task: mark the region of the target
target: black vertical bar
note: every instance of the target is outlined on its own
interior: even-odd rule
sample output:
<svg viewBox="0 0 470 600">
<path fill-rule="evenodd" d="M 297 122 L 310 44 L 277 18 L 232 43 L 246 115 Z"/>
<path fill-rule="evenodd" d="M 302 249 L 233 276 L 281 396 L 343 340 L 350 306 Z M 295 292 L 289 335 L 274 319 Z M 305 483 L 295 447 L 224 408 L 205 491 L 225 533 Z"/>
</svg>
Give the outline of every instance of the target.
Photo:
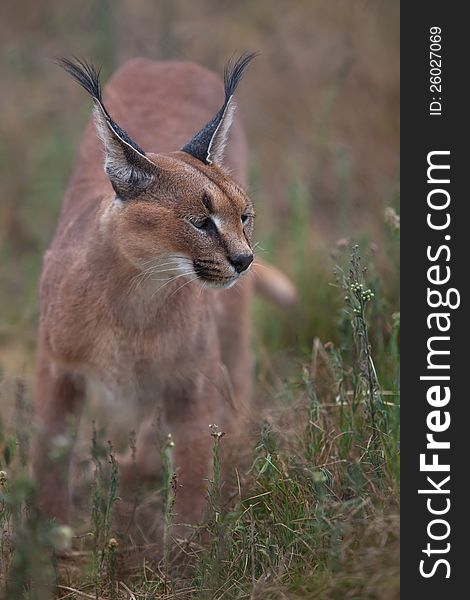
<svg viewBox="0 0 470 600">
<path fill-rule="evenodd" d="M 470 174 L 469 124 L 468 71 L 465 61 L 470 52 L 466 45 L 469 38 L 469 26 L 464 14 L 465 3 L 428 0 L 424 2 L 402 2 L 401 7 L 401 112 L 402 242 L 402 409 L 402 544 L 401 548 L 402 598 L 450 599 L 470 597 L 467 582 L 470 566 L 467 544 L 470 534 L 470 469 L 466 459 L 469 454 L 470 353 L 467 280 L 470 231 L 468 178 Z M 450 291 L 451 304 L 455 304 L 460 294 L 459 308 L 440 307 L 432 308 L 428 302 L 428 289 L 440 291 L 443 297 Z M 447 336 L 451 339 L 431 341 L 435 349 L 450 350 L 450 355 L 436 355 L 432 362 L 449 368 L 428 369 L 428 343 L 432 336 Z M 431 179 L 450 179 L 450 183 L 427 182 L 428 154 L 435 151 L 450 152 L 433 156 L 433 162 L 450 165 L 450 170 L 431 170 Z M 449 387 L 451 396 L 447 405 L 432 406 L 428 400 L 429 387 L 440 385 L 440 395 Z M 450 465 L 450 472 L 420 470 L 420 454 L 426 454 L 425 462 L 429 464 L 436 453 L 439 464 Z M 427 435 L 432 433 L 437 441 L 450 442 L 450 449 L 427 449 Z M 447 209 L 437 210 L 428 207 L 428 195 L 433 190 L 430 202 L 445 205 L 448 193 L 451 201 Z M 451 220 L 448 228 L 432 229 L 427 222 L 428 214 L 435 225 L 445 224 L 447 212 Z M 445 427 L 446 411 L 450 417 L 450 427 L 439 433 L 433 432 L 428 425 Z M 433 33 L 441 29 L 441 44 L 431 47 Z M 450 322 L 449 331 L 439 331 L 436 318 L 429 316 L 433 313 L 443 314 L 439 321 L 442 329 Z M 441 87 L 431 88 L 431 77 L 438 77 L 440 68 Z M 430 283 L 429 278 L 443 280 L 450 273 L 448 283 Z M 419 379 L 422 377 L 448 376 L 450 380 Z M 431 64 L 433 47 L 437 62 Z M 430 301 L 439 304 L 435 293 Z M 429 268 L 437 265 L 439 269 L 428 272 Z M 429 511 L 444 511 L 440 516 Z"/>
</svg>

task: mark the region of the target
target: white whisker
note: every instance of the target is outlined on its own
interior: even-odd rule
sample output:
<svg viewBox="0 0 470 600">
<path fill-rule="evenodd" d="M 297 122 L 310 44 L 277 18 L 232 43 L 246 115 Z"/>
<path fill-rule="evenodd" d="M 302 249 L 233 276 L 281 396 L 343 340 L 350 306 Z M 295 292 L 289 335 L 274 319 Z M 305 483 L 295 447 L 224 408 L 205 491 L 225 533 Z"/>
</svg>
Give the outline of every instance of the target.
<svg viewBox="0 0 470 600">
<path fill-rule="evenodd" d="M 159 292 L 169 284 L 178 279 L 182 277 L 190 276 L 194 273 L 190 272 L 185 272 L 177 275 L 167 280 L 166 281 L 163 285 L 159 286 L 152 295 L 152 298 Z"/>
<path fill-rule="evenodd" d="M 175 294 L 188 284 L 193 282 L 197 280 L 198 279 L 198 275 L 194 275 L 196 276 L 194 277 L 183 284 L 174 291 L 168 298 L 169 299 Z"/>
<path fill-rule="evenodd" d="M 272 267 L 268 265 L 263 263 L 263 264 L 259 262 L 255 262 L 254 265 L 255 267 L 259 267 L 264 268 L 268 270 L 275 270 L 274 267 Z M 256 268 L 255 271 L 256 273 Z"/>
<path fill-rule="evenodd" d="M 129 292 L 134 294 L 146 281 L 165 281 L 168 283 L 180 276 L 189 275 L 193 274 L 192 264 L 192 260 L 186 256 L 178 255 L 168 255 L 159 259 L 155 258 L 143 261 L 142 266 L 144 267 L 131 281 Z M 164 287 L 160 286 L 155 293 Z"/>
</svg>

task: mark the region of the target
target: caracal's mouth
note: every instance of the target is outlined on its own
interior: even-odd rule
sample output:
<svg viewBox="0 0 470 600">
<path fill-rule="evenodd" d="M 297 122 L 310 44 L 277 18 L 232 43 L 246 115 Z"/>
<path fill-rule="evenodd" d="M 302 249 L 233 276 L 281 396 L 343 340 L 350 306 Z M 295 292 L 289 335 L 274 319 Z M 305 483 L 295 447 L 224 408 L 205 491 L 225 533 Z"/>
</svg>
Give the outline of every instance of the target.
<svg viewBox="0 0 470 600">
<path fill-rule="evenodd" d="M 232 267 L 229 269 L 233 272 L 227 274 L 227 265 L 222 265 L 213 261 L 205 261 L 193 260 L 193 269 L 198 281 L 203 287 L 220 288 L 230 288 L 242 277 L 248 274 L 251 269 L 251 264 L 245 269 L 239 272 Z"/>
<path fill-rule="evenodd" d="M 209 276 L 206 274 L 198 274 L 197 281 L 204 287 L 216 288 L 223 289 L 223 288 L 227 289 L 233 286 L 241 276 L 237 274 L 231 277 Z"/>
</svg>

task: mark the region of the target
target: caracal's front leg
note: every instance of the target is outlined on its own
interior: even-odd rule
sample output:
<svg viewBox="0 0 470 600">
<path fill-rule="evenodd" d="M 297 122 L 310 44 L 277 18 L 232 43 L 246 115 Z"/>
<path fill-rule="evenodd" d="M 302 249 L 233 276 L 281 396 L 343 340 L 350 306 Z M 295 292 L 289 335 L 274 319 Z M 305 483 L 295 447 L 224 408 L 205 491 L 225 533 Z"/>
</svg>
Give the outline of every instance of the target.
<svg viewBox="0 0 470 600">
<path fill-rule="evenodd" d="M 47 517 L 54 518 L 66 524 L 69 516 L 69 473 L 70 461 L 85 393 L 83 378 L 65 371 L 46 358 L 39 356 L 38 373 L 34 400 L 37 419 L 37 430 L 33 450 L 33 469 L 38 488 L 38 505 Z"/>
<path fill-rule="evenodd" d="M 194 524 L 201 520 L 206 505 L 207 489 L 207 480 L 212 474 L 212 449 L 211 424 L 219 424 L 223 414 L 223 405 L 224 399 L 221 390 L 221 382 L 209 377 L 201 375 L 201 379 L 185 390 L 184 394 L 179 393 L 167 399 L 165 406 L 163 426 L 171 435 L 174 443 L 173 458 L 173 466 L 177 476 L 176 500 L 174 510 L 174 524 Z"/>
</svg>

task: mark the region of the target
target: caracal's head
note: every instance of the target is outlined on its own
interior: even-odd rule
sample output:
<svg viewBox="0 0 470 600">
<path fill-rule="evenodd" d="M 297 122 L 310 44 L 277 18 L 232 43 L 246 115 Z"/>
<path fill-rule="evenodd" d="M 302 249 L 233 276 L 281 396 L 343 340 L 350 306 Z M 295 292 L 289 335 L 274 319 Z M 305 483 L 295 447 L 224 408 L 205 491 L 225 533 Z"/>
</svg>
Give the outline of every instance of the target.
<svg viewBox="0 0 470 600">
<path fill-rule="evenodd" d="M 102 216 L 105 227 L 110 231 L 116 248 L 134 267 L 158 281 L 165 281 L 178 277 L 192 278 L 204 284 L 219 287 L 228 287 L 249 270 L 253 260 L 252 242 L 254 218 L 254 208 L 248 196 L 223 168 L 223 153 L 234 110 L 233 94 L 245 68 L 255 55 L 250 54 L 243 56 L 224 70 L 225 102 L 214 118 L 189 141 L 181 150 L 167 154 L 147 154 L 114 122 L 103 104 L 98 72 L 90 65 L 81 61 L 62 60 L 61 64 L 90 94 L 94 100 L 96 124 L 105 148 L 105 169 L 115 192 Z"/>
</svg>

